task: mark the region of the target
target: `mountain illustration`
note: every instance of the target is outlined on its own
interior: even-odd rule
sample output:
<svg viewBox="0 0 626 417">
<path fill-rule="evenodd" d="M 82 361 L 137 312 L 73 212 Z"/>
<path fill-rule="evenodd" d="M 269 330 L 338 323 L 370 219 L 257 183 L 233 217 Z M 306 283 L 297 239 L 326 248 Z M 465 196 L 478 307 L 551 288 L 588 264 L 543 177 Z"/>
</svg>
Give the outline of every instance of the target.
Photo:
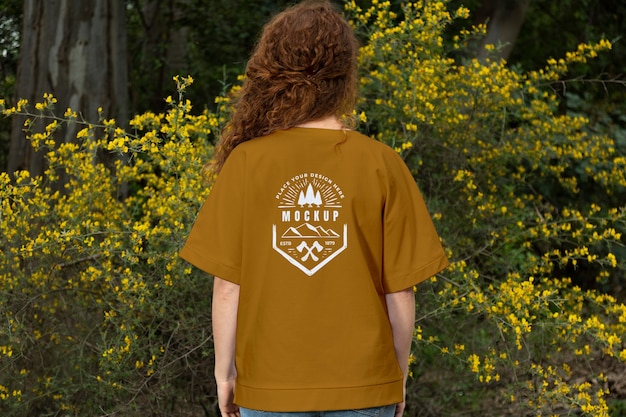
<svg viewBox="0 0 626 417">
<path fill-rule="evenodd" d="M 321 237 L 336 238 L 341 236 L 331 229 L 327 230 L 320 226 L 316 227 L 307 223 L 305 223 L 297 227 L 290 227 L 283 233 L 282 238 L 312 238 Z"/>
<path fill-rule="evenodd" d="M 321 196 L 320 191 L 315 192 L 311 184 L 309 184 L 306 190 L 306 194 L 302 191 L 300 191 L 298 200 L 298 204 L 303 208 L 307 204 L 310 208 L 314 205 L 319 207 L 323 202 Z"/>
</svg>

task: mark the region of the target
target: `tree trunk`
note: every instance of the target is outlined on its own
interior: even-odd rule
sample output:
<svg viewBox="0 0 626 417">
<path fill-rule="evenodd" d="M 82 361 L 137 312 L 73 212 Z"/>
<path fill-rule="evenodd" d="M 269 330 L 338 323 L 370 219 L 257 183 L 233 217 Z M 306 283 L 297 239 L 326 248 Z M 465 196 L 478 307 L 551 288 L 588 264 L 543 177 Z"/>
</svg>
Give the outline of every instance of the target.
<svg viewBox="0 0 626 417">
<path fill-rule="evenodd" d="M 125 5 L 124 0 L 24 0 L 22 37 L 17 77 L 16 97 L 28 99 L 30 103 L 41 101 L 44 93 L 51 93 L 57 98 L 56 113 L 62 115 L 68 107 L 82 115 L 87 121 L 94 122 L 98 120 L 98 107 L 103 108 L 103 117 L 116 119 L 119 126 L 127 123 L 127 66 Z M 24 118 L 15 117 L 13 121 L 7 171 L 11 173 L 25 168 L 35 175 L 42 174 L 45 168 L 43 154 L 34 152 L 25 138 L 23 130 Z M 75 139 L 76 126 L 58 132 L 57 142 L 68 142 Z"/>
<path fill-rule="evenodd" d="M 486 58 L 494 60 L 502 59 L 507 60 L 511 53 L 525 19 L 530 0 L 485 0 L 480 11 L 477 14 L 475 19 L 476 23 L 487 23 L 487 35 L 483 40 L 475 56 L 482 62 L 485 62 Z M 484 46 L 490 44 L 497 46 L 495 51 L 487 51 Z"/>
<path fill-rule="evenodd" d="M 189 64 L 188 59 L 189 53 L 188 49 L 189 27 L 179 24 L 190 0 L 153 0 L 139 1 L 135 0 L 132 4 L 141 24 L 141 45 L 136 49 L 137 56 L 132 58 L 133 76 L 133 112 L 142 111 L 140 103 L 155 111 L 165 111 L 167 107 L 164 102 L 164 98 L 173 90 L 174 86 L 172 79 L 174 75 L 188 75 Z"/>
</svg>

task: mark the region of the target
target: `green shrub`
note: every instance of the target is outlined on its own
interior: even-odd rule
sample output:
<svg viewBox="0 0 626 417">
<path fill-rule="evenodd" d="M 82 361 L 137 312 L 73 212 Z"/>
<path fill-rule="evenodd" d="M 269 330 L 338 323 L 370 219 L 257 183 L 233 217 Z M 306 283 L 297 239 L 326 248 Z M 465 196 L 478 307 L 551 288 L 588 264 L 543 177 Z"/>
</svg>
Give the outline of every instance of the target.
<svg viewBox="0 0 626 417">
<path fill-rule="evenodd" d="M 34 147 L 46 153 L 48 168 L 43 178 L 31 177 L 28 172 L 16 172 L 14 178 L 0 173 L 1 230 L 0 295 L 3 324 L 0 340 L 2 406 L 14 411 L 2 415 L 103 415 L 151 410 L 152 415 L 186 414 L 174 410 L 194 408 L 187 403 L 209 404 L 206 384 L 212 382 L 212 364 L 210 322 L 210 281 L 176 256 L 208 190 L 201 180 L 201 167 L 210 157 L 213 131 L 219 123 L 215 115 L 206 112 L 192 117 L 190 102 L 167 100 L 172 106 L 166 114 L 142 114 L 130 121 L 131 133 L 117 127 L 114 120 L 102 120 L 96 125 L 79 121 L 69 108 L 61 119 L 54 116 L 54 98 L 48 95 L 30 116 L 29 127 L 45 121 L 43 132 L 29 131 L 28 136 Z M 66 123 L 81 123 L 76 142 L 57 144 L 53 134 Z M 99 162 L 98 154 L 107 152 L 120 156 L 111 162 Z M 192 79 L 176 78 L 181 94 Z M 5 109 L 5 114 L 25 110 L 23 101 L 18 109 Z"/>
<path fill-rule="evenodd" d="M 550 87 L 566 73 L 568 65 L 583 62 L 612 46 L 606 40 L 594 45 L 582 45 L 561 59 L 550 59 L 543 70 L 520 74 L 500 61 L 454 60 L 449 56 L 463 56 L 462 49 L 485 32 L 484 26 L 461 31 L 447 47 L 443 34 L 454 19 L 467 18 L 468 10 L 447 11 L 444 2 L 417 2 L 404 5 L 402 17 L 391 12 L 389 2 L 375 2 L 369 10 L 360 10 L 353 1 L 348 6 L 355 14 L 356 27 L 367 40 L 361 55 L 363 101 L 361 117 L 372 135 L 394 147 L 406 160 L 426 196 L 454 265 L 418 292 L 418 318 L 410 405 L 415 415 L 461 415 L 472 409 L 478 415 L 606 415 L 607 377 L 603 372 L 626 361 L 624 346 L 626 307 L 610 295 L 594 290 L 602 283 L 624 280 L 624 234 L 626 223 L 626 157 L 612 138 L 592 133 L 586 117 L 558 113 L 559 99 Z"/>
</svg>

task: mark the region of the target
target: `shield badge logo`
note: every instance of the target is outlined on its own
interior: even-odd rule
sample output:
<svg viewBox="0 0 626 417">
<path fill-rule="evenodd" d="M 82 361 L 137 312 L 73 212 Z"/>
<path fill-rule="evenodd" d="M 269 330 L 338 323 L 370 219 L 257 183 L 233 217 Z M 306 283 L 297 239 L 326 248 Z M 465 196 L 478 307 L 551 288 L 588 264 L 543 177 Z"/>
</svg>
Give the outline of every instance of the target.
<svg viewBox="0 0 626 417">
<path fill-rule="evenodd" d="M 276 195 L 279 219 L 272 229 L 272 243 L 273 249 L 308 276 L 312 276 L 347 248 L 347 224 L 342 222 L 341 215 L 342 201 L 345 197 L 340 187 L 329 177 L 315 173 L 302 173 L 291 178 L 285 182 Z"/>
</svg>

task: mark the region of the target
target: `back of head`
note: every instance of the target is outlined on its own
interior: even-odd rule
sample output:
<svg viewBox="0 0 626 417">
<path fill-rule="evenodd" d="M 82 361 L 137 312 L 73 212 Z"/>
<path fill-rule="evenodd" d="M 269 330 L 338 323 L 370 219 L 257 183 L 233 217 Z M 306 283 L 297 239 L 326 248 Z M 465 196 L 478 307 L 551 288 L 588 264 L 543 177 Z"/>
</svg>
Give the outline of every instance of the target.
<svg viewBox="0 0 626 417">
<path fill-rule="evenodd" d="M 230 152 L 240 143 L 306 122 L 333 115 L 340 117 L 351 113 L 357 98 L 357 77 L 356 73 L 358 45 L 353 29 L 330 2 L 325 0 L 306 0 L 280 13 L 267 23 L 246 68 L 246 78 L 235 102 L 235 111 L 224 131 L 214 158 L 213 170 L 218 172 Z"/>
<path fill-rule="evenodd" d="M 302 114 L 289 121 L 299 123 L 347 110 L 353 103 L 356 86 L 356 65 L 357 43 L 352 29 L 328 1 L 305 1 L 281 13 L 266 25 L 261 38 L 248 64 L 246 74 L 249 80 L 256 83 L 260 89 L 266 89 L 271 97 L 279 100 L 273 104 L 279 107 L 283 102 L 288 106 L 300 107 Z"/>
</svg>

